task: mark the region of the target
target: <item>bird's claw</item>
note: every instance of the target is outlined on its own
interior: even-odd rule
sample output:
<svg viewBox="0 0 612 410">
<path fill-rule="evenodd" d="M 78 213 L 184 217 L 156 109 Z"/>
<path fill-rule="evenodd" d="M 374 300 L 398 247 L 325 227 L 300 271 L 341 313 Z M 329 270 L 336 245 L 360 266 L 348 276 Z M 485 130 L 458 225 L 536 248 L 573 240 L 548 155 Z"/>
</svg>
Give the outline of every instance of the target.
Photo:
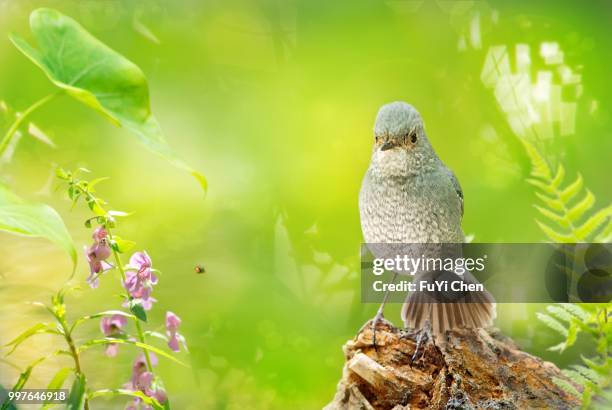
<svg viewBox="0 0 612 410">
<path fill-rule="evenodd" d="M 372 343 L 375 349 L 377 348 L 376 339 L 376 329 L 378 322 L 385 318 L 384 317 L 383 312 L 379 311 L 372 320 Z"/>
<path fill-rule="evenodd" d="M 417 360 L 423 353 L 423 343 L 426 343 L 429 338 L 431 337 L 430 332 L 431 332 L 430 327 L 431 327 L 429 321 L 426 321 L 424 328 L 422 329 L 417 338 L 415 350 L 411 360 L 413 362 Z"/>
</svg>

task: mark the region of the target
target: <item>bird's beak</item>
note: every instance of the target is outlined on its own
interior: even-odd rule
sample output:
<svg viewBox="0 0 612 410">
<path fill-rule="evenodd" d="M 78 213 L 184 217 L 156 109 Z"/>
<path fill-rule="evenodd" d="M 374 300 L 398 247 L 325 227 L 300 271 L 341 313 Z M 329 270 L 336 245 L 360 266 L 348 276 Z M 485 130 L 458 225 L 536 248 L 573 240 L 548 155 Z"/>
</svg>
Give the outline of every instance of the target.
<svg viewBox="0 0 612 410">
<path fill-rule="evenodd" d="M 382 145 L 380 149 L 381 151 L 385 151 L 391 149 L 395 147 L 395 144 L 389 141 L 387 141 Z"/>
</svg>

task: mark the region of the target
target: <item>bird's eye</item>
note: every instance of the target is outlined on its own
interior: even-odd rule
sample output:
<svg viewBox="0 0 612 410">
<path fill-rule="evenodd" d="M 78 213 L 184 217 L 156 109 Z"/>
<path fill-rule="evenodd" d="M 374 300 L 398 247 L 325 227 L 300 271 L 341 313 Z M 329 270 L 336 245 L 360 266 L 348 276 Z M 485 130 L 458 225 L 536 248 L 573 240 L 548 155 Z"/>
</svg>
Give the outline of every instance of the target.
<svg viewBox="0 0 612 410">
<path fill-rule="evenodd" d="M 417 136 L 415 132 L 413 132 L 410 136 L 411 143 L 415 144 L 417 141 Z"/>
</svg>

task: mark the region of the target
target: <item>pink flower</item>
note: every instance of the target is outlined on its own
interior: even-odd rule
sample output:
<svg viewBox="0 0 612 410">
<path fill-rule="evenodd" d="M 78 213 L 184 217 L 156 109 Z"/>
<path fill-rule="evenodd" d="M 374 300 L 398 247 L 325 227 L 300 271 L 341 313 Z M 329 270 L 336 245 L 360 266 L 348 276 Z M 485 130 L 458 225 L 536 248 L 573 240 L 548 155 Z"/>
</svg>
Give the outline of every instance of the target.
<svg viewBox="0 0 612 410">
<path fill-rule="evenodd" d="M 155 398 L 158 402 L 163 403 L 167 400 L 167 396 L 164 390 L 157 386 L 156 385 L 154 376 L 150 369 L 147 369 L 146 360 L 142 352 L 135 361 L 132 367 L 132 376 L 129 382 L 124 387 L 133 391 L 140 391 L 146 395 Z M 128 405 L 127 409 L 138 409 L 143 400 L 136 398 Z M 149 353 L 152 366 L 157 366 L 157 358 L 153 353 Z M 150 406 L 144 406 L 143 409 L 150 409 Z"/>
<path fill-rule="evenodd" d="M 111 254 L 111 250 L 108 241 L 108 232 L 100 225 L 94 232 L 92 236 L 95 242 L 89 248 L 85 247 L 85 253 L 90 269 L 90 274 L 87 279 L 87 281 L 92 288 L 97 288 L 99 283 L 99 278 L 100 274 L 113 267 L 105 261 Z"/>
<path fill-rule="evenodd" d="M 102 333 L 107 337 L 117 337 L 122 336 L 123 332 L 122 328 L 127 324 L 127 319 L 121 315 L 116 314 L 109 317 L 105 317 L 101 319 L 100 325 Z M 118 343 L 111 343 L 107 344 L 105 352 L 107 356 L 112 357 L 116 356 L 118 349 Z"/>
<path fill-rule="evenodd" d="M 166 328 L 166 333 L 168 337 L 168 345 L 170 349 L 176 352 L 180 351 L 179 346 L 179 340 L 183 341 L 183 337 L 178 333 L 178 328 L 181 323 L 181 319 L 176 315 L 172 312 L 168 311 L 166 314 L 166 318 L 165 322 Z"/>
<path fill-rule="evenodd" d="M 156 300 L 151 297 L 152 288 L 159 281 L 153 272 L 151 259 L 146 252 L 136 252 L 130 257 L 129 268 L 126 273 L 126 280 L 124 284 L 125 288 L 133 299 L 140 299 L 145 310 L 150 310 L 153 304 Z"/>
</svg>

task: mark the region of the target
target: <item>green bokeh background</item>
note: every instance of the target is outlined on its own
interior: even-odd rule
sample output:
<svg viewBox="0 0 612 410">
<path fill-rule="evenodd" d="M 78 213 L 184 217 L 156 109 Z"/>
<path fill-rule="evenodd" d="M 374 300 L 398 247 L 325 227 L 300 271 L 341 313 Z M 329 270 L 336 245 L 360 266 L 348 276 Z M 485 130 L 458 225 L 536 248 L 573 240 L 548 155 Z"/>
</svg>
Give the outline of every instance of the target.
<svg viewBox="0 0 612 410">
<path fill-rule="evenodd" d="M 360 303 L 358 268 L 361 237 L 356 196 L 369 161 L 373 122 L 377 109 L 386 102 L 405 99 L 421 110 L 429 137 L 441 158 L 456 172 L 466 196 L 464 230 L 480 242 L 536 242 L 546 239 L 535 223 L 534 190 L 525 182 L 530 163 L 491 92 L 479 79 L 489 46 L 528 44 L 536 55 L 542 41 L 558 41 L 568 65 L 581 68 L 583 92 L 577 102 L 576 133 L 549 141 L 548 156 L 563 162 L 570 177 L 580 173 L 600 206 L 612 202 L 610 179 L 612 85 L 609 80 L 612 4 L 607 1 L 492 1 L 484 2 L 412 1 L 66 1 L 0 0 L 0 98 L 20 111 L 53 89 L 47 78 L 11 45 L 6 35 L 12 31 L 28 36 L 28 14 L 38 6 L 53 7 L 75 18 L 100 39 L 139 65 L 149 80 L 153 110 L 175 150 L 210 180 L 206 200 L 192 178 L 144 150 L 127 131 L 117 128 L 86 107 L 66 97 L 53 101 L 31 119 L 56 142 L 56 150 L 24 136 L 11 162 L 2 165 L 0 178 L 24 197 L 48 203 L 61 213 L 79 248 L 90 243 L 90 233 L 82 224 L 89 215 L 83 206 L 72 209 L 50 181 L 54 163 L 67 168 L 88 167 L 94 175 L 111 177 L 97 191 L 116 208 L 134 213 L 115 229 L 120 236 L 136 241 L 138 249 L 146 249 L 163 274 L 154 294 L 159 301 L 151 312 L 151 323 L 162 325 L 165 309 L 180 315 L 191 354 L 178 356 L 192 365 L 190 370 L 160 359 L 159 369 L 175 409 L 320 408 L 333 397 L 343 362 L 341 347 L 377 309 Z M 70 274 L 70 261 L 60 250 L 42 240 L 23 239 L 0 233 L 0 340 L 2 344 L 44 316 L 22 302 L 48 299 Z M 562 356 L 545 350 L 560 340 L 534 318 L 543 305 L 499 305 L 497 325 L 528 351 L 565 366 L 590 349 L 584 340 Z M 125 346 L 117 359 L 106 359 L 100 350 L 85 353 L 84 366 L 93 388 L 118 387 L 128 380 L 135 351 Z M 115 274 L 107 274 L 97 291 L 85 288 L 68 299 L 69 317 L 118 307 L 120 288 Z M 38 335 L 9 358 L 21 367 L 43 353 L 57 349 L 62 341 Z M 474 11 L 481 14 L 482 48 L 458 49 Z M 65 358 L 42 364 L 33 375 L 30 387 L 44 387 Z M 18 371 L 0 362 L 0 385 L 12 386 Z M 81 339 L 99 335 L 97 323 L 91 323 L 80 332 Z M 99 400 L 93 408 L 121 408 L 123 402 Z M 399 324 L 398 305 L 389 307 L 386 317 Z M 81 257 L 77 279 L 83 284 L 87 269 Z M 193 265 L 204 264 L 208 273 L 197 276 Z M 143 25 L 159 39 L 159 45 L 143 32 Z"/>
</svg>

